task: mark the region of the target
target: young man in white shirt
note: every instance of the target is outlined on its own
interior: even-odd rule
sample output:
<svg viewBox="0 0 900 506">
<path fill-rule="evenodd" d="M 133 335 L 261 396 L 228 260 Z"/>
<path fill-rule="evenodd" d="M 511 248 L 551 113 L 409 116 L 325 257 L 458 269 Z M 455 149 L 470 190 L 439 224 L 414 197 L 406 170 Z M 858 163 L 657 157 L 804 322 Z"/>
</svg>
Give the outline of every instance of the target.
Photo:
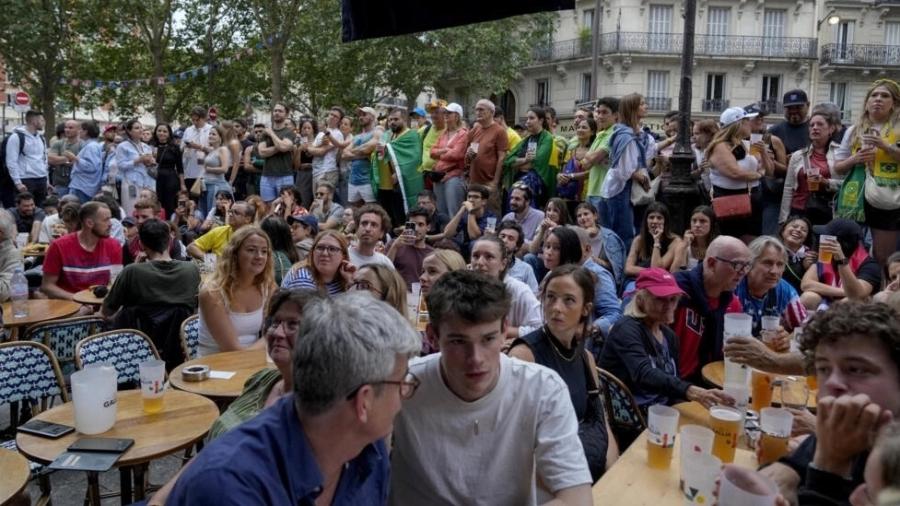
<svg viewBox="0 0 900 506">
<path fill-rule="evenodd" d="M 358 268 L 369 264 L 380 264 L 394 270 L 393 262 L 387 256 L 382 253 L 375 251 L 378 242 L 384 239 L 385 235 L 391 226 L 390 218 L 385 210 L 377 204 L 366 204 L 355 213 L 355 227 L 357 239 L 357 244 L 349 249 L 350 262 Z"/>
<path fill-rule="evenodd" d="M 502 355 L 501 351 L 511 299 L 502 282 L 472 271 L 456 271 L 445 274 L 429 292 L 427 300 L 432 329 L 442 351 L 410 362 L 410 371 L 421 383 L 419 395 L 406 401 L 394 424 L 390 504 L 472 504 L 531 505 L 547 503 L 570 505 L 591 504 L 591 477 L 577 433 L 578 423 L 565 383 L 553 370 Z"/>
</svg>

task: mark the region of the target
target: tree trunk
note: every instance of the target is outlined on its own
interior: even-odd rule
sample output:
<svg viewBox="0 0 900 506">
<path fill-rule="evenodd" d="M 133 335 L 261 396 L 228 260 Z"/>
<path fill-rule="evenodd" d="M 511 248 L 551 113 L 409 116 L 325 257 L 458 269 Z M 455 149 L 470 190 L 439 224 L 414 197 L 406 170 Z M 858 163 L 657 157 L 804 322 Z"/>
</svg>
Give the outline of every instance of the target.
<svg viewBox="0 0 900 506">
<path fill-rule="evenodd" d="M 165 98 L 166 96 L 165 85 L 161 85 L 157 82 L 153 82 L 153 97 L 154 115 L 158 124 L 164 122 L 168 122 L 167 113 L 165 107 Z M 154 73 L 154 79 L 159 76 L 164 76 L 163 64 L 161 51 L 151 51 L 153 63 Z"/>
<path fill-rule="evenodd" d="M 284 53 L 285 47 L 281 42 L 273 45 L 269 48 L 271 55 L 270 59 L 271 81 L 271 97 L 272 105 L 283 102 L 283 80 L 284 58 Z"/>
<path fill-rule="evenodd" d="M 51 78 L 42 78 L 37 90 L 38 96 L 38 104 L 33 104 L 33 109 L 38 109 L 36 105 L 40 107 L 40 110 L 43 114 L 45 121 L 45 140 L 48 141 L 55 131 L 56 121 L 55 99 L 56 97 L 56 80 Z"/>
</svg>

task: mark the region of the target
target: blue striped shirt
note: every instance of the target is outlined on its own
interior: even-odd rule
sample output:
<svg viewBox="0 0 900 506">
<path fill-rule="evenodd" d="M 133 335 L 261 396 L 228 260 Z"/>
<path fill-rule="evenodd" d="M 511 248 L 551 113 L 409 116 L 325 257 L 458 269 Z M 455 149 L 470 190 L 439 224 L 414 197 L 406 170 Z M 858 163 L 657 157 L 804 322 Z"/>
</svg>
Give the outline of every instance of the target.
<svg viewBox="0 0 900 506">
<path fill-rule="evenodd" d="M 320 291 L 320 289 L 313 278 L 311 273 L 307 267 L 297 269 L 293 269 L 286 274 L 282 280 L 281 287 L 287 289 L 308 289 Z M 339 295 L 345 291 L 338 280 L 336 280 L 326 284 L 326 288 L 329 296 Z"/>
</svg>

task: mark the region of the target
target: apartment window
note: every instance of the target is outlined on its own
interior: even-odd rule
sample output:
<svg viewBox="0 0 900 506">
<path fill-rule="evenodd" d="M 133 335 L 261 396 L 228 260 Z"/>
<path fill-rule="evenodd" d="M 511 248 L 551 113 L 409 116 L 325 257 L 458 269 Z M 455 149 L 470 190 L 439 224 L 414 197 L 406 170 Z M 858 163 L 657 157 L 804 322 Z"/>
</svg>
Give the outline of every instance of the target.
<svg viewBox="0 0 900 506">
<path fill-rule="evenodd" d="M 836 43 L 837 49 L 836 59 L 842 62 L 850 63 L 852 59 L 852 53 L 851 46 L 853 42 L 855 23 L 854 21 L 841 21 L 834 27 L 835 31 L 835 35 L 834 39 Z"/>
<path fill-rule="evenodd" d="M 541 106 L 549 105 L 550 93 L 550 84 L 548 79 L 539 79 L 535 81 L 535 103 Z"/>
<path fill-rule="evenodd" d="M 765 9 L 763 23 L 763 54 L 767 56 L 784 56 L 785 52 L 784 42 L 787 12 L 783 9 Z"/>
<path fill-rule="evenodd" d="M 592 100 L 593 88 L 592 77 L 591 73 L 583 73 L 581 76 L 581 97 L 580 102 L 584 102 Z"/>
<path fill-rule="evenodd" d="M 710 54 L 724 54 L 727 47 L 726 42 L 730 19 L 730 8 L 724 7 L 710 7 L 708 12 L 707 25 L 707 48 Z"/>
<path fill-rule="evenodd" d="M 848 82 L 832 82 L 830 85 L 830 91 L 829 96 L 832 103 L 836 104 L 841 111 L 842 115 L 842 120 L 846 121 L 850 119 L 850 112 L 847 108 L 848 90 Z"/>
<path fill-rule="evenodd" d="M 671 51 L 669 36 L 672 26 L 673 6 L 669 5 L 650 5 L 649 18 L 649 49 L 652 51 L 663 51 L 667 52 Z"/>
<path fill-rule="evenodd" d="M 900 46 L 900 22 L 885 22 L 885 38 L 884 45 L 889 46 Z"/>
<path fill-rule="evenodd" d="M 711 73 L 707 75 L 705 99 L 702 105 L 703 112 L 718 112 L 722 111 L 728 107 L 728 102 L 725 98 L 725 83 L 726 75 L 719 73 Z"/>
<path fill-rule="evenodd" d="M 645 99 L 647 103 L 648 109 L 652 110 L 661 111 L 670 109 L 669 84 L 669 71 L 656 71 L 652 70 L 648 72 L 647 89 L 647 95 Z"/>
<path fill-rule="evenodd" d="M 590 28 L 593 26 L 594 14 L 594 9 L 584 9 L 582 16 L 582 27 Z"/>
<path fill-rule="evenodd" d="M 761 99 L 764 101 L 775 101 L 779 100 L 781 93 L 780 89 L 781 89 L 780 85 L 781 75 L 764 75 L 762 81 L 762 86 Z"/>
</svg>

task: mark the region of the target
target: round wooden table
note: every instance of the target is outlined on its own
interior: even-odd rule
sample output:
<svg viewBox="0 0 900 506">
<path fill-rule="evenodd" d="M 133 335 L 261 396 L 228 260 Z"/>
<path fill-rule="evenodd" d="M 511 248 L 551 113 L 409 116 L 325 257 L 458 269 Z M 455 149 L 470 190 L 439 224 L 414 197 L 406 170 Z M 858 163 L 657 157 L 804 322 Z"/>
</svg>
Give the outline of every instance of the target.
<svg viewBox="0 0 900 506">
<path fill-rule="evenodd" d="M 99 298 L 94 295 L 93 290 L 89 288 L 75 293 L 73 296 L 74 301 L 82 304 L 93 305 L 102 305 L 105 297 L 101 297 Z"/>
<path fill-rule="evenodd" d="M 223 399 L 233 399 L 239 396 L 247 379 L 257 372 L 268 367 L 275 368 L 274 364 L 267 362 L 265 349 L 245 350 L 219 353 L 198 358 L 184 363 L 174 368 L 169 375 L 169 381 L 175 388 L 212 398 Z M 184 381 L 182 377 L 182 369 L 195 365 L 205 365 L 214 371 L 226 371 L 235 373 L 230 379 L 218 379 L 212 378 L 197 382 Z"/>
<path fill-rule="evenodd" d="M 143 475 L 146 463 L 191 446 L 205 436 L 214 420 L 219 416 L 219 410 L 213 402 L 205 397 L 186 392 L 171 389 L 164 392 L 163 411 L 150 415 L 144 414 L 141 391 L 137 390 L 118 391 L 116 422 L 110 430 L 90 437 L 134 439 L 134 443 L 121 457 L 115 465 L 123 471 L 122 483 L 123 505 L 131 502 L 131 473 L 134 472 L 135 500 L 143 499 Z M 30 459 L 47 465 L 79 438 L 84 436 L 76 431 L 57 439 L 48 439 L 19 432 L 15 438 L 20 452 Z M 71 401 L 36 415 L 35 419 L 75 426 L 74 409 Z M 89 473 L 89 485 L 96 484 L 97 475 Z M 96 489 L 96 497 L 99 505 L 99 489 Z"/>
<path fill-rule="evenodd" d="M 59 319 L 70 316 L 78 312 L 81 306 L 79 303 L 67 300 L 55 299 L 30 299 L 27 301 L 28 309 L 28 315 L 20 318 L 14 316 L 11 302 L 2 303 L 3 317 L 3 325 L 10 330 L 10 340 L 16 340 L 18 336 L 18 328 L 51 320 Z"/>
<path fill-rule="evenodd" d="M 15 452 L 4 449 L 0 449 L 0 504 L 4 504 L 12 498 L 16 496 L 25 488 L 30 477 L 29 463 L 23 456 Z"/>
<path fill-rule="evenodd" d="M 701 371 L 702 377 L 708 382 L 722 389 L 724 382 L 724 361 L 716 361 L 705 365 Z M 817 404 L 817 390 L 810 389 L 807 407 L 815 411 Z M 773 400 L 780 400 L 780 387 L 775 386 L 773 396 Z M 776 378 L 786 376 L 772 373 L 769 373 Z"/>
</svg>

